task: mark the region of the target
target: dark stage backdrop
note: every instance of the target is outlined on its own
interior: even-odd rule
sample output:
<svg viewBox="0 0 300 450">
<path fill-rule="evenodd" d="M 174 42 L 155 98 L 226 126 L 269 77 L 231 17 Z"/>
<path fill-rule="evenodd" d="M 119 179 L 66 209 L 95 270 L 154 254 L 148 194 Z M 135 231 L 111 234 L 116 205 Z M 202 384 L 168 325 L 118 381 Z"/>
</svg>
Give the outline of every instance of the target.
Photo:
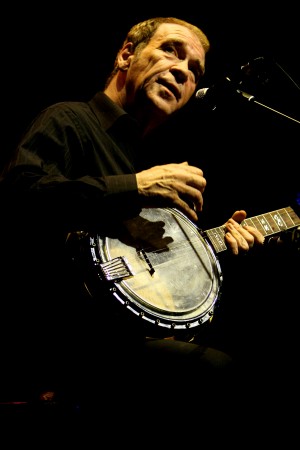
<svg viewBox="0 0 300 450">
<path fill-rule="evenodd" d="M 207 71 L 200 87 L 216 87 L 216 97 L 203 101 L 193 102 L 170 123 L 161 129 L 145 144 L 151 151 L 141 163 L 168 162 L 187 160 L 202 167 L 208 182 L 204 198 L 204 209 L 201 221 L 203 228 L 219 226 L 237 209 L 246 209 L 250 217 L 287 206 L 298 206 L 300 189 L 299 168 L 300 95 L 299 34 L 299 17 L 295 2 L 286 1 L 277 5 L 273 2 L 213 2 L 188 2 L 179 6 L 159 4 L 134 6 L 128 3 L 103 7 L 87 2 L 62 6 L 43 1 L 37 9 L 30 10 L 27 3 L 12 5 L 2 12 L 1 47 L 2 115 L 0 163 L 4 163 L 27 125 L 41 109 L 55 102 L 67 100 L 88 100 L 102 85 L 113 65 L 114 59 L 128 29 L 134 24 L 151 16 L 177 16 L 192 22 L 201 27 L 211 40 L 211 51 L 207 58 Z M 275 252 L 270 256 L 248 257 L 246 264 L 222 265 L 225 280 L 220 309 L 224 314 L 217 315 L 216 323 L 221 323 L 222 342 L 247 360 L 261 358 L 262 370 L 274 367 L 276 360 L 282 372 L 282 359 L 286 360 L 287 373 L 294 374 L 293 353 L 298 354 L 299 250 L 296 257 L 295 253 Z M 268 108 L 248 101 L 236 93 L 237 87 L 255 96 L 256 100 Z M 231 80 L 229 88 L 225 82 L 227 77 Z M 287 387 L 291 386 L 289 375 Z M 278 385 L 283 383 L 279 376 Z"/>
<path fill-rule="evenodd" d="M 238 87 L 255 96 L 256 100 L 300 122 L 300 82 L 298 17 L 292 3 L 287 2 L 280 8 L 260 2 L 221 5 L 216 3 L 189 5 L 189 9 L 182 6 L 138 6 L 134 8 L 106 6 L 102 9 L 87 2 L 79 6 L 63 7 L 46 3 L 37 10 L 27 5 L 12 5 L 3 11 L 2 44 L 2 121 L 0 163 L 2 164 L 15 146 L 26 126 L 40 109 L 56 101 L 88 99 L 103 86 L 104 79 L 111 69 L 115 55 L 129 27 L 135 23 L 151 16 L 177 16 L 190 21 L 201 27 L 209 36 L 212 48 L 207 58 L 207 71 L 200 87 L 217 86 L 219 90 L 216 98 L 217 108 L 211 114 L 211 105 L 200 101 L 178 117 L 179 127 L 188 125 L 184 134 L 174 133 L 177 127 L 167 127 L 160 132 L 167 160 L 179 158 L 183 146 L 186 157 L 204 168 L 209 181 L 208 192 L 219 191 L 213 187 L 224 171 L 228 182 L 230 170 L 234 173 L 235 181 L 233 190 L 237 184 L 251 199 L 251 206 L 268 203 L 275 204 L 278 196 L 282 197 L 284 189 L 294 199 L 299 189 L 299 178 L 297 167 L 299 160 L 299 137 L 300 124 L 261 106 L 248 104 L 247 100 L 234 97 L 223 88 L 224 79 L 231 78 L 230 87 Z M 279 206 L 283 203 L 278 197 Z"/>
<path fill-rule="evenodd" d="M 298 16 L 292 2 L 287 1 L 280 8 L 271 3 L 253 1 L 220 5 L 216 2 L 184 6 L 154 5 L 131 7 L 129 12 L 127 5 L 98 7 L 88 1 L 79 6 L 63 7 L 47 2 L 37 10 L 27 5 L 12 5 L 3 11 L 2 44 L 2 115 L 0 163 L 3 164 L 15 146 L 25 128 L 39 111 L 51 103 L 67 100 L 86 100 L 103 87 L 104 80 L 112 68 L 115 56 L 130 26 L 151 16 L 177 16 L 196 24 L 206 32 L 211 42 L 211 50 L 207 57 L 206 73 L 199 87 L 210 87 L 211 96 L 207 95 L 204 101 L 193 102 L 170 123 L 158 131 L 147 143 L 151 151 L 144 159 L 143 163 L 179 161 L 183 158 L 203 168 L 208 182 L 206 191 L 203 220 L 209 227 L 227 218 L 229 211 L 243 207 L 252 215 L 299 202 L 300 183 L 299 179 L 300 81 Z M 259 104 L 251 102 L 236 93 L 237 88 L 253 95 Z"/>
</svg>

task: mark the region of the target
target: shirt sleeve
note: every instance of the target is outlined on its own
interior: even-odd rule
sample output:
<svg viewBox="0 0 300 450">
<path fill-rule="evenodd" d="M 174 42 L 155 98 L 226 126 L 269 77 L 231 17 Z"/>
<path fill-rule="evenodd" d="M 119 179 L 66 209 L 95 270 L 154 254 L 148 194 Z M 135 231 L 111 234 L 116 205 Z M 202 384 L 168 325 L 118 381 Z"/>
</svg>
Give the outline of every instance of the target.
<svg viewBox="0 0 300 450">
<path fill-rule="evenodd" d="M 13 195 L 13 202 L 20 202 L 19 207 L 33 215 L 39 214 L 43 219 L 64 224 L 68 229 L 81 227 L 90 228 L 101 219 L 101 223 L 134 216 L 140 211 L 136 177 L 130 162 L 124 161 L 124 156 L 100 127 L 94 134 L 87 131 L 96 127 L 91 116 L 88 124 L 79 120 L 80 116 L 74 110 L 63 107 L 58 106 L 48 108 L 39 115 L 25 134 L 21 142 L 2 182 L 5 187 L 6 194 Z"/>
</svg>

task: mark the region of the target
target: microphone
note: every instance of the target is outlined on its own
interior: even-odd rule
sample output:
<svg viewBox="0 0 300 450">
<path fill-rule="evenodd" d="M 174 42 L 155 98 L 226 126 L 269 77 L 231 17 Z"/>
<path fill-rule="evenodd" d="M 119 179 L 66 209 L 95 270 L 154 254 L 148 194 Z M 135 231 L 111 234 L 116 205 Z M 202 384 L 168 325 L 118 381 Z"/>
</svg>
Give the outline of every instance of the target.
<svg viewBox="0 0 300 450">
<path fill-rule="evenodd" d="M 195 96 L 197 100 L 201 100 L 205 98 L 205 96 L 210 95 L 214 95 L 215 87 L 213 86 L 209 88 L 207 87 L 199 89 L 196 93 Z M 235 91 L 236 93 L 241 95 L 248 100 L 254 100 L 255 97 L 252 95 L 248 93 L 243 91 L 236 88 Z"/>
<path fill-rule="evenodd" d="M 270 67 L 270 62 L 266 61 L 266 59 L 262 56 L 251 60 L 247 63 L 241 66 L 240 70 L 244 76 L 256 79 L 259 79 L 260 81 L 267 82 L 268 80 L 268 71 Z"/>
<path fill-rule="evenodd" d="M 219 100 L 227 100 L 235 96 L 240 95 L 250 101 L 254 100 L 255 98 L 254 96 L 243 91 L 234 86 L 229 78 L 225 76 L 225 79 L 220 83 L 218 83 L 210 87 L 205 87 L 200 89 L 196 91 L 195 96 L 196 100 L 206 101 L 214 110 L 216 107 L 216 102 Z"/>
<path fill-rule="evenodd" d="M 196 99 L 200 100 L 204 99 L 207 94 L 212 88 L 204 87 L 206 88 L 202 88 L 198 90 L 197 91 L 195 95 Z"/>
<path fill-rule="evenodd" d="M 229 76 L 225 76 L 222 80 L 210 87 L 205 87 L 200 89 L 196 92 L 195 96 L 197 100 L 209 99 L 211 101 L 217 98 L 219 100 L 229 95 L 230 96 L 237 94 L 241 95 L 248 100 L 254 100 L 254 96 L 243 91 L 238 88 L 234 87 L 232 81 Z M 247 63 L 240 66 L 239 71 L 239 82 L 235 84 L 242 86 L 243 84 L 243 78 L 248 78 L 247 82 L 251 81 L 260 81 L 260 85 L 263 82 L 265 85 L 268 81 L 267 69 L 269 68 L 270 64 L 265 57 L 261 56 L 251 60 Z"/>
<path fill-rule="evenodd" d="M 202 88 L 196 91 L 195 96 L 196 101 L 200 100 L 207 103 L 205 104 L 213 110 L 217 109 L 216 108 L 216 102 L 220 100 L 230 101 L 234 101 L 239 96 L 244 98 L 273 112 L 297 123 L 300 124 L 300 121 L 256 100 L 256 99 L 253 95 L 241 90 L 237 87 L 232 85 L 231 81 L 227 76 L 225 85 L 223 79 L 223 83 L 213 85 L 212 87 L 208 87 Z"/>
</svg>

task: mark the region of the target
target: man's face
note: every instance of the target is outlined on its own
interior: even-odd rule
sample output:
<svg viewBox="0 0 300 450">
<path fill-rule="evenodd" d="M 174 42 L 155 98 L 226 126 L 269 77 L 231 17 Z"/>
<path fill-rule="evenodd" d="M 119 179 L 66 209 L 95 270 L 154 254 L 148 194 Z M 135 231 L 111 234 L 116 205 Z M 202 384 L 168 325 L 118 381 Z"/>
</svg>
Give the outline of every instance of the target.
<svg viewBox="0 0 300 450">
<path fill-rule="evenodd" d="M 126 85 L 126 94 L 130 104 L 134 105 L 138 104 L 142 101 L 145 106 L 155 110 L 159 115 L 162 118 L 171 114 L 184 106 L 194 93 L 200 78 L 204 72 L 205 56 L 205 52 L 198 38 L 188 29 L 181 25 L 165 23 L 159 26 L 155 34 L 145 48 L 133 55 L 127 74 Z"/>
</svg>

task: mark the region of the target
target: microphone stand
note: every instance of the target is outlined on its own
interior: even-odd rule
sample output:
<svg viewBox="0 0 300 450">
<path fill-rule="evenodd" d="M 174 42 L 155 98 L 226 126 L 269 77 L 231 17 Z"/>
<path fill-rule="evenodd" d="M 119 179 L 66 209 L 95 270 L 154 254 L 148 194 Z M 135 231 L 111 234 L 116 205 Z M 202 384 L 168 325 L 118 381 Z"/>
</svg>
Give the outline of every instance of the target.
<svg viewBox="0 0 300 450">
<path fill-rule="evenodd" d="M 262 103 L 257 101 L 254 96 L 238 89 L 235 91 L 243 97 L 247 99 L 247 100 L 259 105 L 272 111 L 299 124 L 300 124 L 300 121 L 283 113 L 268 106 Z"/>
</svg>

